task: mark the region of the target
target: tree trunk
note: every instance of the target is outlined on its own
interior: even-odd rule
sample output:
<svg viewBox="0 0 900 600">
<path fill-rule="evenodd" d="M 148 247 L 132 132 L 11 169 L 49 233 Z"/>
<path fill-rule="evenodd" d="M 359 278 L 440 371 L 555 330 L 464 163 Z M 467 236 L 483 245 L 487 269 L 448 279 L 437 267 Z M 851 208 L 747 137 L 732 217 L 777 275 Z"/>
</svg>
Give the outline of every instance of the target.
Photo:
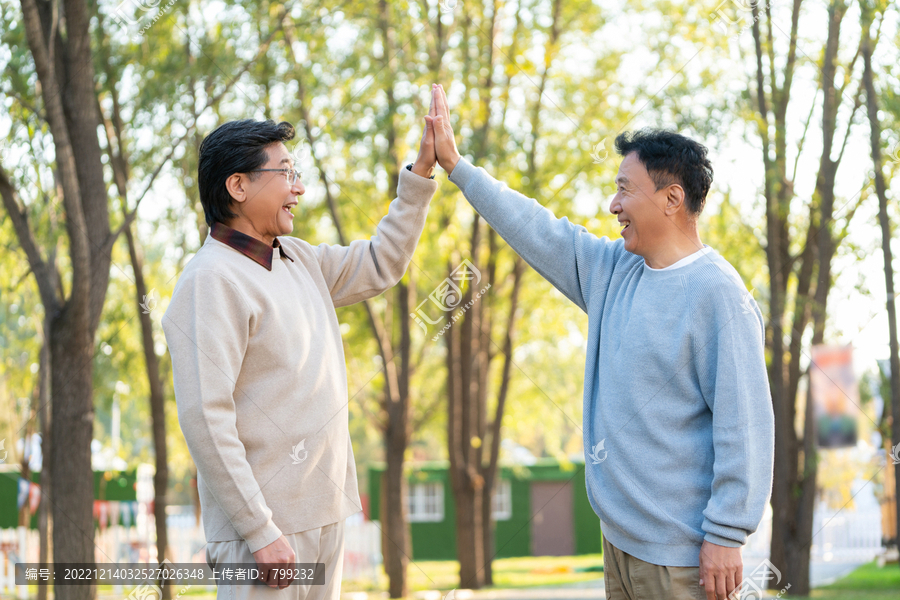
<svg viewBox="0 0 900 600">
<path fill-rule="evenodd" d="M 813 329 L 813 345 L 824 340 L 828 297 L 832 283 L 831 265 L 837 242 L 833 230 L 836 173 L 844 149 L 833 159 L 836 125 L 841 93 L 836 87 L 841 22 L 848 9 L 845 0 L 833 0 L 829 7 L 828 35 L 823 51 L 821 85 L 823 91 L 822 124 L 823 145 L 814 196 L 808 206 L 809 218 L 802 252 L 792 256 L 789 251 L 792 242 L 789 232 L 794 173 L 789 173 L 787 165 L 786 118 L 796 57 L 801 0 L 794 0 L 788 53 L 780 74 L 776 62 L 770 6 L 764 6 L 765 21 L 761 20 L 760 7 L 754 4 L 752 30 L 756 56 L 756 99 L 765 173 L 767 243 L 765 248 L 770 279 L 769 321 L 766 341 L 769 376 L 775 419 L 775 464 L 772 497 L 773 518 L 770 560 L 782 572 L 782 580 L 769 582 L 773 589 L 791 583 L 791 594 L 809 595 L 809 565 L 817 470 L 815 423 L 808 395 L 801 438 L 796 432 L 797 392 L 801 377 L 800 364 L 804 334 L 811 321 Z M 792 328 L 785 330 L 785 320 L 788 313 L 794 314 Z M 762 32 L 763 21 L 768 25 L 765 39 Z M 792 296 L 794 306 L 789 310 L 787 299 Z M 786 345 L 784 335 L 788 332 L 791 339 Z M 797 282 L 792 291 L 792 279 Z"/>
<path fill-rule="evenodd" d="M 457 542 L 458 548 L 460 585 L 465 589 L 480 589 L 483 585 L 483 571 L 484 559 L 482 538 L 484 526 L 482 518 L 483 487 L 474 482 L 471 477 L 464 477 L 464 483 L 456 493 L 461 502 L 457 502 Z"/>
<path fill-rule="evenodd" d="M 500 433 L 509 383 L 512 346 L 519 284 L 524 268 L 521 258 L 516 256 L 504 350 L 505 359 L 495 413 L 489 426 L 487 419 L 487 405 L 490 365 L 495 353 L 491 351 L 492 307 L 491 297 L 482 297 L 467 312 L 450 315 L 454 325 L 444 335 L 447 346 L 448 394 L 448 446 L 454 495 L 457 512 L 457 552 L 460 565 L 460 587 L 476 589 L 493 583 L 492 561 L 496 552 L 492 511 L 498 468 Z M 562 31 L 562 2 L 555 0 L 551 8 L 551 18 L 537 95 L 529 111 L 531 129 L 530 146 L 526 152 L 529 186 L 522 192 L 535 198 L 540 190 L 537 151 L 542 100 Z M 491 50 L 485 59 L 486 77 L 478 93 L 481 100 L 478 133 L 469 143 L 474 164 L 489 154 L 489 145 L 494 64 L 494 54 Z M 478 269 L 483 224 L 476 212 L 470 236 L 470 260 Z M 487 283 L 492 286 L 496 281 L 497 251 L 494 232 L 490 229 L 487 262 Z M 462 47 L 467 47 L 472 17 L 464 7 Z M 498 3 L 493 3 L 489 25 L 492 38 L 497 38 Z M 467 306 L 475 291 L 470 284 L 459 304 Z M 470 59 L 463 62 L 462 80 L 467 83 Z M 515 36 L 506 57 L 514 61 Z M 504 93 L 504 115 L 508 94 L 507 89 Z M 516 10 L 516 31 L 521 20 Z"/>
<path fill-rule="evenodd" d="M 483 545 L 485 558 L 484 575 L 484 585 L 493 585 L 492 561 L 501 548 L 496 548 L 495 533 L 495 524 L 492 517 L 493 497 L 498 483 L 499 457 L 502 423 L 509 388 L 512 360 L 513 340 L 521 281 L 525 267 L 525 262 L 520 256 L 516 256 L 513 269 L 513 286 L 510 298 L 510 306 L 505 331 L 503 350 L 504 361 L 494 417 L 489 429 L 491 438 L 488 460 L 483 472 L 485 489 L 490 491 L 483 504 L 484 541 Z M 494 249 L 496 234 L 492 229 L 489 234 L 492 258 L 496 254 Z M 494 282 L 494 264 L 489 267 L 489 280 Z"/>
<path fill-rule="evenodd" d="M 151 314 L 155 306 L 155 298 L 151 298 L 153 290 L 148 294 L 143 271 L 143 260 L 132 230 L 131 220 L 135 215 L 128 212 L 128 197 L 129 163 L 122 134 L 124 128 L 114 74 L 105 52 L 101 52 L 112 101 L 112 113 L 110 118 L 103 120 L 107 137 L 107 153 L 113 172 L 113 177 L 121 202 L 123 217 L 123 230 L 126 238 L 135 286 L 135 306 L 140 321 L 142 346 L 148 383 L 152 433 L 155 458 L 154 483 L 154 516 L 156 536 L 157 562 L 161 564 L 166 560 L 168 552 L 167 521 L 166 516 L 168 481 L 168 460 L 167 455 L 164 390 L 159 368 L 159 360 L 155 352 Z M 169 600 L 171 596 L 170 586 L 162 585 L 162 600 Z M 97 107 L 102 116 L 98 98 Z"/>
<path fill-rule="evenodd" d="M 155 457 L 154 490 L 154 512 L 157 541 L 157 562 L 162 563 L 167 557 L 167 523 L 166 516 L 168 477 L 165 413 L 165 401 L 162 380 L 159 373 L 159 360 L 155 351 L 151 315 L 153 308 L 147 291 L 143 273 L 143 264 L 130 225 L 124 231 L 128 245 L 130 259 L 135 279 L 136 306 L 139 313 L 142 337 L 142 344 L 150 394 L 149 398 Z M 163 586 L 163 600 L 169 600 L 171 593 L 170 586 Z M 127 205 L 122 193 L 123 207 Z M 124 192 L 124 185 L 119 190 Z"/>
<path fill-rule="evenodd" d="M 447 437 L 451 484 L 456 510 L 456 526 L 457 558 L 459 565 L 459 587 L 465 589 L 480 589 L 484 584 L 484 563 L 491 554 L 485 554 L 485 528 L 490 527 L 490 520 L 484 521 L 485 496 L 490 503 L 490 491 L 484 491 L 481 442 L 483 438 L 479 416 L 483 413 L 478 405 L 481 394 L 479 360 L 479 336 L 472 333 L 477 307 L 466 312 L 455 308 L 446 313 L 450 327 L 445 332 L 447 374 L 448 432 Z M 473 25 L 472 7 L 463 3 L 460 21 L 461 48 L 471 48 L 471 35 L 478 35 Z M 469 237 L 469 259 L 477 268 L 480 239 L 480 215 L 475 213 Z M 460 78 L 468 91 L 473 72 L 478 71 L 480 65 L 472 66 L 473 58 L 468 51 L 463 53 Z M 471 281 L 462 294 L 458 306 L 466 306 L 473 296 Z M 447 272 L 449 279 L 456 265 L 448 264 Z M 476 165 L 480 156 L 474 155 Z M 485 100 L 484 89 L 480 97 Z M 480 138 L 487 138 L 486 131 Z"/>
<path fill-rule="evenodd" d="M 94 495 L 90 448 L 93 432 L 92 377 L 93 340 L 85 319 L 74 323 L 64 315 L 56 318 L 50 337 L 52 374 L 51 383 L 53 398 L 51 406 L 51 451 L 47 467 L 51 475 L 54 489 L 65 490 L 60 494 L 45 495 L 44 500 L 52 504 L 54 563 L 82 563 L 95 561 L 93 506 Z M 80 586 L 56 586 L 54 597 L 59 600 L 87 600 L 96 597 L 96 584 Z"/>
<path fill-rule="evenodd" d="M 813 330 L 812 345 L 822 344 L 824 340 L 828 298 L 832 283 L 831 266 L 835 248 L 832 230 L 835 192 L 834 187 L 839 160 L 832 159 L 838 104 L 838 96 L 834 81 L 840 37 L 840 26 L 847 7 L 842 1 L 834 1 L 829 8 L 829 23 L 822 67 L 821 87 L 823 92 L 822 119 L 823 145 L 811 212 L 813 218 L 808 226 L 807 245 L 815 243 L 815 258 L 804 248 L 803 260 L 814 261 L 817 273 L 813 300 L 810 304 Z M 792 492 L 786 500 L 787 521 L 773 522 L 772 530 L 782 530 L 780 539 L 784 545 L 785 574 L 790 574 L 791 594 L 810 595 L 810 552 L 812 544 L 817 472 L 817 444 L 813 400 L 807 385 L 803 433 L 802 439 L 798 439 L 792 425 L 790 431 L 792 450 L 790 461 L 798 466 L 786 484 Z M 792 330 L 791 346 L 795 345 L 794 338 L 801 338 L 804 330 L 807 301 L 798 294 L 794 313 L 800 316 L 801 328 Z M 796 403 L 799 373 L 789 371 L 785 402 Z M 783 587 L 785 582 L 772 581 L 773 589 Z M 792 362 L 800 357 L 789 356 L 788 361 Z"/>
<path fill-rule="evenodd" d="M 490 586 L 494 585 L 492 564 L 498 550 L 496 546 L 496 525 L 493 515 L 493 500 L 498 480 L 496 476 L 498 470 L 494 468 L 493 470 L 485 469 L 484 480 L 484 496 L 482 502 L 482 515 L 481 519 L 483 532 L 482 543 L 484 561 L 482 578 L 484 586 Z"/>
<path fill-rule="evenodd" d="M 405 446 L 397 443 L 396 436 L 392 436 L 386 428 L 384 435 L 386 469 L 383 475 L 381 511 L 382 519 L 384 568 L 389 580 L 389 598 L 399 598 L 408 596 L 407 579 L 406 575 L 409 560 L 410 536 L 407 520 L 406 500 L 408 487 L 404 471 L 404 460 Z"/>
<path fill-rule="evenodd" d="M 887 307 L 889 330 L 890 358 L 890 380 L 892 420 L 892 442 L 895 447 L 900 446 L 900 355 L 894 286 L 891 240 L 891 225 L 888 213 L 888 205 L 881 153 L 881 128 L 878 116 L 878 107 L 871 62 L 872 50 L 871 46 L 870 27 L 873 15 L 867 13 L 864 7 L 863 17 L 863 38 L 864 82 L 867 100 L 867 110 L 870 127 L 870 140 L 876 193 L 879 201 L 879 220 L 882 236 L 882 247 L 887 298 Z M 894 499 L 900 498 L 900 463 L 894 463 Z M 896 522 L 900 524 L 900 501 L 895 501 Z M 900 534 L 894 541 L 895 545 L 900 545 Z M 886 468 L 893 468 L 890 463 Z"/>
<path fill-rule="evenodd" d="M 460 578 L 459 587 L 465 589 L 480 589 L 483 584 L 483 561 L 482 498 L 483 480 L 478 472 L 478 463 L 481 455 L 479 449 L 472 447 L 473 437 L 472 422 L 473 418 L 471 356 L 471 322 L 466 329 L 467 320 L 458 319 L 459 312 L 452 312 L 447 315 L 452 320 L 457 317 L 457 322 L 444 333 L 446 346 L 448 406 L 448 450 L 450 458 L 450 478 L 456 509 L 457 558 L 460 566 Z M 469 288 L 460 304 L 465 304 L 471 297 Z M 473 229 L 477 231 L 477 217 Z"/>
<path fill-rule="evenodd" d="M 50 330 L 49 319 L 45 318 L 43 324 L 43 332 L 39 363 L 40 390 L 38 412 L 42 441 L 41 445 L 42 465 L 40 481 L 42 498 L 39 507 L 38 525 L 39 529 L 39 563 L 45 563 L 49 562 L 48 558 L 53 555 L 50 543 L 52 536 L 52 522 L 50 516 L 50 503 L 46 497 L 52 497 L 51 478 L 50 470 L 47 466 L 47 458 L 50 454 L 51 444 L 50 417 L 49 411 L 50 393 L 50 347 L 46 332 Z M 38 586 L 38 600 L 47 600 L 48 595 L 47 586 Z"/>
<path fill-rule="evenodd" d="M 66 491 L 62 495 L 44 493 L 44 501 L 52 503 L 54 563 L 94 563 L 93 482 L 90 447 L 93 431 L 93 408 L 92 383 L 94 339 L 106 295 L 111 257 L 111 242 L 106 191 L 97 128 L 100 122 L 97 112 L 87 4 L 82 0 L 64 0 L 65 27 L 60 27 L 58 4 L 21 0 L 24 29 L 37 74 L 56 153 L 56 172 L 61 189 L 72 274 L 69 298 L 64 298 L 55 264 L 44 261 L 31 230 L 10 189 L 8 180 L 2 181 L 2 198 L 15 226 L 17 237 L 27 256 L 41 294 L 49 328 L 51 384 L 50 454 L 44 458 L 54 488 Z M 85 600 L 95 597 L 96 585 L 56 587 L 56 600 Z"/>
<path fill-rule="evenodd" d="M 784 125 L 778 117 L 785 113 L 779 102 L 786 103 L 791 79 L 789 73 L 793 66 L 793 56 L 786 62 L 783 89 L 779 91 L 772 72 L 772 85 L 773 111 L 776 131 L 774 145 L 769 131 L 770 115 L 766 90 L 763 48 L 759 6 L 752 4 L 753 20 L 752 28 L 756 57 L 756 81 L 760 134 L 763 144 L 763 161 L 765 170 L 766 228 L 767 235 L 766 258 L 770 281 L 770 310 L 767 343 L 771 359 L 768 367 L 775 422 L 775 453 L 772 498 L 773 522 L 770 560 L 783 572 L 795 573 L 788 569 L 788 549 L 791 538 L 783 525 L 790 523 L 793 517 L 790 510 L 791 484 L 795 479 L 796 467 L 796 448 L 793 424 L 793 398 L 786 397 L 784 360 L 785 356 L 783 323 L 787 275 L 784 271 L 786 265 L 784 231 L 784 198 L 790 199 L 789 190 L 784 189 L 789 184 L 781 169 L 785 162 L 777 128 Z M 792 39 L 796 39 L 796 19 L 792 25 Z M 794 16 L 799 12 L 799 1 L 794 1 Z M 775 150 L 775 157 L 770 156 L 773 145 Z"/>
</svg>

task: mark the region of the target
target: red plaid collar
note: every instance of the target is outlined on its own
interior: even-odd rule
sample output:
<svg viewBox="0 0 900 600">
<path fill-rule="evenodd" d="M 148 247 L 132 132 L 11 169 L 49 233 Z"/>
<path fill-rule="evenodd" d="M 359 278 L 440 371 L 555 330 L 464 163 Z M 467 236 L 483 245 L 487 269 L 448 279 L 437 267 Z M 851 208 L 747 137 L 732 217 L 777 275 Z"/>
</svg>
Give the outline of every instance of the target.
<svg viewBox="0 0 900 600">
<path fill-rule="evenodd" d="M 272 245 L 270 246 L 255 238 L 219 222 L 215 222 L 210 231 L 210 235 L 215 239 L 235 249 L 264 267 L 268 270 L 272 271 L 273 248 L 279 248 L 281 255 L 294 262 L 293 258 L 288 255 L 277 237 L 275 237 Z"/>
</svg>

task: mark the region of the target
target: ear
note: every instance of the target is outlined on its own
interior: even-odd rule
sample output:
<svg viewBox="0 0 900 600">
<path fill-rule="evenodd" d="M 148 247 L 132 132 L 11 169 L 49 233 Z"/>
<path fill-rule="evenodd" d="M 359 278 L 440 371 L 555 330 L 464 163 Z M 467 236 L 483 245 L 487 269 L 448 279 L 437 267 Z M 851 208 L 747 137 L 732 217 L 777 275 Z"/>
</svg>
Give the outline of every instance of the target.
<svg viewBox="0 0 900 600">
<path fill-rule="evenodd" d="M 234 173 L 227 178 L 225 184 L 227 190 L 236 202 L 241 203 L 245 201 L 248 197 L 248 191 L 249 179 L 246 174 L 238 173 Z"/>
<path fill-rule="evenodd" d="M 679 184 L 675 183 L 668 186 L 666 192 L 666 201 L 665 212 L 666 216 L 673 216 L 684 206 L 685 200 L 685 193 L 683 188 Z"/>
</svg>

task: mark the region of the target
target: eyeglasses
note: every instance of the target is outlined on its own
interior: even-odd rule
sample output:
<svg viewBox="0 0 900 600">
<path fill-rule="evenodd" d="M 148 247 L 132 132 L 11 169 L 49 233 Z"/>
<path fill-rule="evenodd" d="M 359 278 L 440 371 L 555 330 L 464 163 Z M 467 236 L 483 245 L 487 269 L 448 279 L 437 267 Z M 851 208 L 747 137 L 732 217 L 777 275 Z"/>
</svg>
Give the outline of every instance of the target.
<svg viewBox="0 0 900 600">
<path fill-rule="evenodd" d="M 299 180 L 302 180 L 302 175 L 300 172 L 293 169 L 256 169 L 247 172 L 281 172 L 285 174 L 285 179 L 291 187 Z"/>
</svg>

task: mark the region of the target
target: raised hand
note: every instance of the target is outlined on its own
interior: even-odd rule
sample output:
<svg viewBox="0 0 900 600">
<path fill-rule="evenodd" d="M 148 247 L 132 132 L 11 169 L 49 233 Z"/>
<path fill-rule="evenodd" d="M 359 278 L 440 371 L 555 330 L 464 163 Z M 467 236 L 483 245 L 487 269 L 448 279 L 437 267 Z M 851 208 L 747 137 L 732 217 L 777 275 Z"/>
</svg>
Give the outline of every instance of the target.
<svg viewBox="0 0 900 600">
<path fill-rule="evenodd" d="M 432 95 L 436 114 L 425 117 L 426 121 L 432 124 L 434 135 L 435 150 L 438 161 L 448 174 L 452 172 L 460 158 L 450 120 L 449 108 L 443 87 L 439 84 L 433 84 Z"/>
<path fill-rule="evenodd" d="M 433 91 L 428 116 L 425 117 L 426 123 L 422 138 L 420 142 L 420 147 L 418 156 L 412 168 L 413 172 L 423 177 L 431 177 L 433 173 L 436 161 L 434 127 L 433 123 L 429 119 L 436 115 L 435 96 Z"/>
</svg>

